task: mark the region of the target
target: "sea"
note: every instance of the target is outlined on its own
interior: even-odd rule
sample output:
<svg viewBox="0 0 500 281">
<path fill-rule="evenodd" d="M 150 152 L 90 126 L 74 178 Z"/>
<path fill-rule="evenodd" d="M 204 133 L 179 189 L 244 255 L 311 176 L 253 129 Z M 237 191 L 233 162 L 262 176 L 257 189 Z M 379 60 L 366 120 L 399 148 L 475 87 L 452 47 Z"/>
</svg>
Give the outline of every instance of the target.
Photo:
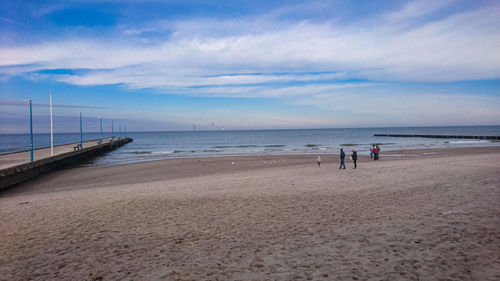
<svg viewBox="0 0 500 281">
<path fill-rule="evenodd" d="M 133 138 L 133 142 L 92 160 L 88 165 L 108 165 L 176 158 L 215 156 L 262 155 L 291 154 L 337 154 L 340 148 L 357 150 L 359 154 L 369 154 L 369 150 L 372 144 L 378 144 L 382 151 L 433 148 L 500 146 L 500 141 L 457 139 L 411 138 L 387 137 L 374 137 L 374 134 L 415 134 L 450 135 L 500 136 L 500 126 L 454 126 L 452 127 L 408 127 L 362 128 L 306 129 L 254 130 L 175 131 L 159 132 L 127 132 L 126 137 Z M 0 154 L 29 150 L 30 146 L 30 134 L 0 134 Z M 80 138 L 80 133 L 56 133 L 54 137 L 54 145 L 58 145 L 79 142 Z M 50 134 L 46 134 L 35 134 L 33 138 L 35 148 L 50 147 Z M 82 137 L 86 140 L 100 139 L 99 133 L 84 133 Z M 114 137 L 125 137 L 125 133 L 117 133 Z"/>
</svg>

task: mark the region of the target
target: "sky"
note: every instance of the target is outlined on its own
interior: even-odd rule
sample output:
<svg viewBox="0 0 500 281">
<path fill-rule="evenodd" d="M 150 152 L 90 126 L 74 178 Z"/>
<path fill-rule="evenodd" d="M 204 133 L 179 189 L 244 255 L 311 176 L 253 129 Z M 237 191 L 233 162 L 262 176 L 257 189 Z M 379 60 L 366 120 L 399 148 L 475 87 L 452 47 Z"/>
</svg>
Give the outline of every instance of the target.
<svg viewBox="0 0 500 281">
<path fill-rule="evenodd" d="M 103 0 L 18 1 L 0 0 L 0 133 L 25 133 L 29 131 L 29 98 L 33 101 L 34 131 L 40 133 L 49 132 L 49 94 L 53 95 L 55 132 L 79 132 L 79 112 L 82 112 L 85 131 L 99 131 L 98 116 L 103 118 L 104 130 L 110 130 L 111 122 L 126 125 L 128 131 L 192 130 L 194 125 L 201 130 L 365 127 L 471 125 L 500 125 L 500 1 L 419 0 L 415 1 L 270 1 L 177 1 L 141 0 L 133 1 Z"/>
</svg>

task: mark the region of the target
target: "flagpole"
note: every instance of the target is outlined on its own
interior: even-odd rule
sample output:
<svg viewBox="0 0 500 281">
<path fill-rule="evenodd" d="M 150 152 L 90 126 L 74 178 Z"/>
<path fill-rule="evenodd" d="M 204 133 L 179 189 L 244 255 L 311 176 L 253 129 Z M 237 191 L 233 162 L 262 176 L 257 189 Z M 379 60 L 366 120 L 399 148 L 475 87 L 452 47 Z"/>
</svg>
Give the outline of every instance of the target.
<svg viewBox="0 0 500 281">
<path fill-rule="evenodd" d="M 80 111 L 80 149 L 83 149 L 83 141 L 82 126 L 82 114 Z"/>
<path fill-rule="evenodd" d="M 50 93 L 50 121 L 51 139 L 51 156 L 55 155 L 54 154 L 53 137 L 53 117 L 52 100 L 52 94 Z"/>
<path fill-rule="evenodd" d="M 30 112 L 30 162 L 33 162 L 34 159 L 33 154 L 34 147 L 33 144 L 33 133 L 32 116 L 32 101 L 30 98 L 29 102 Z"/>
<path fill-rule="evenodd" d="M 102 119 L 99 115 L 100 127 L 100 140 L 102 143 Z"/>
</svg>

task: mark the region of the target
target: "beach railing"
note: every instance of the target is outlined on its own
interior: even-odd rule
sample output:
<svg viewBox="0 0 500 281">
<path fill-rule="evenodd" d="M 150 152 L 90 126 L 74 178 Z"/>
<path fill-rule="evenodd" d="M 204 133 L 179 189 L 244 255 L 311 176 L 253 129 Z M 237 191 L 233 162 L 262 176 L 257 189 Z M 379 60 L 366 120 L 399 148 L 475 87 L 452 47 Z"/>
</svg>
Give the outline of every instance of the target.
<svg viewBox="0 0 500 281">
<path fill-rule="evenodd" d="M 21 164 L 0 170 L 0 190 L 10 187 L 45 173 L 74 164 L 80 163 L 84 160 L 101 155 L 107 152 L 115 149 L 133 141 L 131 138 L 119 138 L 108 142 L 84 147 L 78 150 L 71 151 L 44 158 L 31 162 Z"/>
</svg>

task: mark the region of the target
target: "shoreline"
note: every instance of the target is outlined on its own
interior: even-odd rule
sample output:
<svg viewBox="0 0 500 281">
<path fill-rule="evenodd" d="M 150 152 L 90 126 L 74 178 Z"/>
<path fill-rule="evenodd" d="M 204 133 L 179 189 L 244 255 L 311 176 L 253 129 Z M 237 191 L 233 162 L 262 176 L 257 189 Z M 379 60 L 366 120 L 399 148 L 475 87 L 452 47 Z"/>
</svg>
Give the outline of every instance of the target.
<svg viewBox="0 0 500 281">
<path fill-rule="evenodd" d="M 0 198 L 17 195 L 58 191 L 74 190 L 82 188 L 90 188 L 99 187 L 103 184 L 108 185 L 135 184 L 173 180 L 181 178 L 185 178 L 250 171 L 283 167 L 304 166 L 316 167 L 316 157 L 320 155 L 322 159 L 322 166 L 334 166 L 339 164 L 338 154 L 317 154 L 313 154 L 245 156 L 226 156 L 179 158 L 109 165 L 97 166 L 82 164 L 73 166 L 43 175 L 7 189 L 0 192 Z M 478 154 L 500 153 L 500 147 L 457 148 L 425 149 L 391 151 L 381 152 L 380 160 L 374 161 L 367 155 L 358 155 L 359 169 L 363 169 L 363 164 L 372 162 L 376 163 L 401 160 L 406 160 L 422 158 L 433 158 L 457 156 L 470 156 Z M 349 158 L 351 151 L 346 151 L 346 165 L 350 167 L 352 162 Z"/>
<path fill-rule="evenodd" d="M 271 157 L 275 156 L 286 157 L 288 156 L 293 157 L 313 157 L 318 155 L 333 156 L 337 156 L 338 151 L 334 152 L 318 150 L 313 152 L 311 151 L 299 153 L 300 152 L 293 152 L 285 153 L 281 152 L 271 153 L 273 152 L 265 153 L 261 152 L 252 154 L 229 154 L 197 155 L 191 155 L 171 157 L 161 159 L 143 160 L 128 162 L 109 163 L 103 164 L 83 163 L 82 166 L 91 167 L 95 167 L 99 166 L 101 167 L 119 165 L 137 164 L 146 162 L 167 161 L 173 160 L 192 159 L 222 158 L 243 157 Z M 500 145 L 492 145 L 488 146 L 478 146 L 456 147 L 443 147 L 421 148 L 386 150 L 382 151 L 383 155 L 390 155 L 392 158 L 399 155 L 403 157 L 423 156 L 427 153 L 435 153 L 440 155 L 453 154 L 471 154 L 470 150 L 474 150 L 480 153 L 491 151 L 500 151 Z M 368 148 L 361 151 L 357 150 L 359 156 L 364 157 L 369 156 Z M 352 147 L 346 146 L 347 147 L 341 147 L 347 152 L 351 152 Z M 385 148 L 382 145 L 381 148 Z"/>
<path fill-rule="evenodd" d="M 140 163 L 152 161 L 157 161 L 177 159 L 209 158 L 230 157 L 236 157 L 245 156 L 249 157 L 256 156 L 292 156 L 303 155 L 307 156 L 314 155 L 336 155 L 338 151 L 336 150 L 321 150 L 293 151 L 270 151 L 266 152 L 262 151 L 253 153 L 244 153 L 221 151 L 217 153 L 197 154 L 183 154 L 183 151 L 166 153 L 162 157 L 162 153 L 150 152 L 141 152 L 131 153 L 134 155 L 149 155 L 149 158 L 138 158 L 106 160 L 100 161 L 98 158 L 96 162 L 84 163 L 89 166 L 107 166 L 127 164 Z M 406 151 L 424 150 L 459 149 L 464 149 L 489 148 L 500 147 L 500 142 L 498 145 L 496 142 L 488 145 L 472 146 L 474 145 L 448 147 L 444 146 L 422 147 L 416 148 L 398 149 L 388 148 L 383 145 L 379 145 L 387 155 L 388 151 L 391 154 L 400 152 L 406 154 Z M 369 145 L 361 150 L 357 149 L 359 155 L 369 155 Z M 343 146 L 345 151 L 349 151 L 357 146 Z"/>
</svg>

